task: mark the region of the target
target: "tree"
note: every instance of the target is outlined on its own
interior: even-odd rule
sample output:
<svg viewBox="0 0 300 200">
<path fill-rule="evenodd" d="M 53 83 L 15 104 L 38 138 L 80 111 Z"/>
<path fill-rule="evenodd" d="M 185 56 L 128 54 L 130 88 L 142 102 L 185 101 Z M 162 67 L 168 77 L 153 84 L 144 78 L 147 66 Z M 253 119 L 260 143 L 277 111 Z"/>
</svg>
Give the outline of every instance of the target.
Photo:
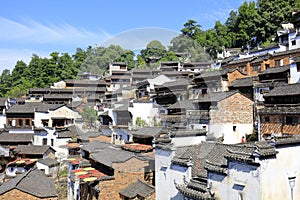
<svg viewBox="0 0 300 200">
<path fill-rule="evenodd" d="M 0 77 L 0 94 L 2 97 L 6 95 L 6 94 L 10 89 L 12 85 L 11 82 L 12 82 L 11 79 L 10 70 L 6 69 L 5 68 L 2 72 L 1 76 Z"/>
<path fill-rule="evenodd" d="M 83 112 L 81 114 L 82 117 L 86 123 L 87 123 L 91 126 L 93 126 L 98 118 L 97 113 L 97 111 L 95 109 L 88 106 L 86 106 L 83 108 Z"/>
<path fill-rule="evenodd" d="M 181 29 L 182 35 L 193 38 L 194 39 L 196 39 L 201 32 L 201 25 L 199 24 L 194 20 L 190 20 L 192 19 L 188 20 L 184 25 L 184 27 L 185 28 Z"/>
<path fill-rule="evenodd" d="M 157 40 L 154 40 L 147 44 L 146 49 L 141 50 L 140 54 L 143 59 L 146 62 L 144 63 L 150 64 L 153 60 L 158 61 L 164 57 L 166 56 L 167 51 L 165 46 L 161 44 L 161 42 Z"/>
</svg>

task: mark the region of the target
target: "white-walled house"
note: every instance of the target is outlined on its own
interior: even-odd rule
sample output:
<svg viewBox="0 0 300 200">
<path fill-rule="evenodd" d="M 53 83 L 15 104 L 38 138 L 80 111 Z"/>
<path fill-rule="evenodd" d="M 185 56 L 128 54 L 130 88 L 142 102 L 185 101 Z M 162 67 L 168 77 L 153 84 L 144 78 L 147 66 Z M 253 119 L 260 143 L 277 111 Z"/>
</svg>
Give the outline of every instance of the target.
<svg viewBox="0 0 300 200">
<path fill-rule="evenodd" d="M 132 115 L 132 125 L 136 125 L 136 122 L 137 118 L 138 118 L 145 121 L 148 125 L 153 125 L 157 122 L 159 113 L 159 108 L 157 104 L 154 101 L 150 100 L 144 100 L 140 99 L 142 100 L 132 100 L 130 103 L 130 107 L 129 105 L 128 110 Z"/>
<path fill-rule="evenodd" d="M 176 200 L 180 200 L 185 199 L 184 195 L 178 190 L 178 186 L 183 185 L 187 183 L 193 182 L 195 186 L 196 182 L 192 180 L 194 176 L 200 177 L 204 180 L 198 184 L 202 187 L 206 188 L 206 181 L 207 175 L 204 169 L 204 164 L 208 154 L 210 153 L 213 148 L 215 144 L 211 143 L 204 142 L 200 144 L 177 147 L 173 145 L 167 144 L 160 144 L 156 146 L 155 155 L 155 164 L 156 192 L 156 199 L 159 200 L 169 199 Z"/>
<path fill-rule="evenodd" d="M 297 158 L 300 152 L 300 140 L 299 136 L 286 136 L 288 137 L 275 138 L 270 141 L 264 141 L 253 143 L 248 143 L 231 145 L 221 144 L 216 144 L 212 151 L 213 153 L 209 155 L 206 161 L 205 168 L 207 170 L 208 174 L 207 186 L 216 199 L 229 200 L 252 199 L 262 200 L 277 199 L 300 199 L 300 183 L 299 179 L 300 171 L 300 163 Z M 184 196 L 189 196 L 187 192 Z M 200 192 L 195 190 L 192 192 Z"/>
<path fill-rule="evenodd" d="M 49 176 L 56 177 L 57 177 L 60 163 L 56 160 L 51 158 L 44 158 L 42 159 L 38 159 L 36 163 L 36 167 L 41 170 L 44 171 L 45 174 Z"/>
</svg>

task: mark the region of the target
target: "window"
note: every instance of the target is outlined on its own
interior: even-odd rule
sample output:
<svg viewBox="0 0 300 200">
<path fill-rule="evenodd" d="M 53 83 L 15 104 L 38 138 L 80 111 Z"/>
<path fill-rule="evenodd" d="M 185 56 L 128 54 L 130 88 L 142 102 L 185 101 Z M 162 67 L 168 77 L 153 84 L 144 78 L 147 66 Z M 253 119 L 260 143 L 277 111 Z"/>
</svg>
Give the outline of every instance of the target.
<svg viewBox="0 0 300 200">
<path fill-rule="evenodd" d="M 258 72 L 261 70 L 260 65 L 255 65 L 253 66 L 252 67 L 253 71 L 257 71 Z"/>
<path fill-rule="evenodd" d="M 270 118 L 267 116 L 264 118 L 265 120 L 264 119 L 265 123 L 269 123 L 270 122 Z"/>
<path fill-rule="evenodd" d="M 297 68 L 297 72 L 300 72 L 300 62 L 296 63 Z"/>
<path fill-rule="evenodd" d="M 23 121 L 24 120 L 20 119 L 18 121 L 18 126 L 23 126 Z"/>
<path fill-rule="evenodd" d="M 296 45 L 296 40 L 293 40 L 291 43 L 293 46 Z"/>
<path fill-rule="evenodd" d="M 275 66 L 280 66 L 281 61 L 280 60 L 280 59 L 276 60 L 275 61 Z"/>
<path fill-rule="evenodd" d="M 235 133 L 236 129 L 236 126 L 233 126 L 233 130 Z"/>
<path fill-rule="evenodd" d="M 47 145 L 47 138 L 43 138 L 42 143 L 43 145 Z"/>
<path fill-rule="evenodd" d="M 267 69 L 270 68 L 270 64 L 265 64 L 265 68 Z"/>
<path fill-rule="evenodd" d="M 298 121 L 298 117 L 292 116 L 286 116 L 285 119 L 285 124 L 288 125 L 297 125 Z"/>
<path fill-rule="evenodd" d="M 30 126 L 30 120 L 28 119 L 26 119 L 25 124 L 26 126 Z"/>
<path fill-rule="evenodd" d="M 202 94 L 207 94 L 207 89 L 202 89 Z"/>
<path fill-rule="evenodd" d="M 51 146 L 54 146 L 54 139 L 51 139 Z"/>
</svg>

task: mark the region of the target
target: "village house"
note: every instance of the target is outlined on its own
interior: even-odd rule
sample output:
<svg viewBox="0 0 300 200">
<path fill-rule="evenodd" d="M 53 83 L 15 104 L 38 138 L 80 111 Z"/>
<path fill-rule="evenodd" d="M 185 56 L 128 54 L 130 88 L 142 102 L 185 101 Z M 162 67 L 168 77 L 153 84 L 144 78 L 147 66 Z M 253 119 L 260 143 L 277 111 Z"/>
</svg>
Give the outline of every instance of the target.
<svg viewBox="0 0 300 200">
<path fill-rule="evenodd" d="M 273 138 L 275 140 L 252 143 L 230 145 L 222 144 L 216 144 L 206 159 L 205 169 L 207 170 L 207 188 L 212 197 L 219 199 L 237 200 L 240 199 L 295 199 L 299 198 L 299 185 L 298 178 L 299 174 L 298 170 L 300 166 L 296 159 L 288 159 L 299 154 L 299 136 L 293 137 L 283 137 Z M 181 193 L 188 197 L 193 197 L 196 199 L 204 199 L 195 197 L 203 197 L 203 192 L 194 189 L 186 185 L 179 187 Z"/>
<path fill-rule="evenodd" d="M 60 166 L 60 161 L 59 163 L 56 159 L 50 158 L 41 158 L 37 160 L 36 165 L 36 166 L 39 170 L 44 171 L 44 172 L 46 175 L 54 178 L 58 176 L 58 174 Z"/>
<path fill-rule="evenodd" d="M 48 200 L 58 200 L 58 195 L 54 183 L 52 179 L 47 177 L 43 172 L 37 169 L 34 169 L 22 174 L 21 174 L 14 178 L 4 183 L 0 187 L 0 199 L 13 199 L 17 200 L 19 199 L 28 200 L 35 200 L 39 199 Z"/>
<path fill-rule="evenodd" d="M 153 172 L 154 169 L 150 167 L 151 159 L 122 149 L 119 147 L 97 141 L 96 141 L 82 145 L 82 159 L 89 160 L 91 169 L 92 166 L 94 172 L 100 173 L 98 177 L 97 177 L 89 182 L 93 185 L 93 191 L 98 190 L 98 198 L 103 199 L 122 199 L 131 191 L 130 186 L 132 184 L 136 184 L 135 182 L 139 180 L 146 184 L 146 188 L 154 188 L 151 186 L 153 179 L 153 175 L 148 174 Z M 73 166 L 69 168 L 74 171 L 69 172 L 71 176 L 69 180 L 69 199 L 74 199 L 77 195 L 81 195 L 83 191 L 82 187 L 75 195 L 78 186 L 82 177 L 83 182 L 88 180 L 83 178 L 91 178 L 91 172 L 81 173 L 76 170 L 82 170 Z M 136 192 L 145 196 L 145 197 L 153 195 L 153 190 L 144 194 L 145 186 L 144 186 L 139 189 L 134 191 Z M 72 173 L 76 173 L 77 179 L 72 178 Z M 74 162 L 71 157 L 69 162 Z M 86 171 L 90 171 L 87 168 Z M 79 160 L 78 164 L 80 164 Z"/>
<path fill-rule="evenodd" d="M 218 138 L 222 137 L 225 143 L 239 143 L 244 135 L 244 137 L 253 133 L 253 101 L 252 101 L 235 90 L 227 92 L 211 93 L 194 101 L 198 108 L 195 112 L 197 113 L 190 113 L 190 115 L 198 116 L 200 117 L 204 115 L 209 120 L 201 122 L 205 122 L 208 124 L 202 124 L 208 127 L 208 133 L 211 137 Z"/>
<path fill-rule="evenodd" d="M 240 70 L 234 69 L 232 70 L 218 70 L 207 72 L 202 72 L 201 74 L 194 77 L 192 83 L 189 87 L 189 99 L 196 99 L 209 93 L 225 91 L 228 91 L 228 85 L 238 78 L 242 78 L 246 76 L 239 71 Z"/>
<path fill-rule="evenodd" d="M 299 104 L 300 102 L 300 84 L 290 84 L 289 85 L 279 86 L 273 89 L 268 93 L 264 95 L 264 108 L 258 110 L 259 118 L 259 139 L 260 139 L 274 135 L 299 134 L 300 126 L 299 120 L 300 116 Z"/>
<path fill-rule="evenodd" d="M 156 145 L 155 160 L 156 164 L 155 166 L 156 172 L 155 176 L 156 182 L 156 195 L 157 199 L 172 199 L 177 200 L 184 199 L 184 195 L 180 193 L 177 187 L 181 184 L 190 183 L 194 189 L 199 187 L 206 190 L 206 186 L 207 176 L 204 166 L 208 153 L 210 153 L 214 146 L 214 143 L 203 142 L 198 144 L 182 146 L 179 147 L 174 144 L 168 143 L 159 143 Z M 198 176 L 197 181 L 193 179 Z"/>
</svg>

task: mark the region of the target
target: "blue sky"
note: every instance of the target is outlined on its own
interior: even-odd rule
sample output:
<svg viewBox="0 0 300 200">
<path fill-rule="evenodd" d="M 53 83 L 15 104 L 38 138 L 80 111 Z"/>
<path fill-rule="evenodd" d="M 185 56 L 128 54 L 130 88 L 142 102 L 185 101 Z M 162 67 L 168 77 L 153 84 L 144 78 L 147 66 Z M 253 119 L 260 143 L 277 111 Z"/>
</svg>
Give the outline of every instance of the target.
<svg viewBox="0 0 300 200">
<path fill-rule="evenodd" d="M 205 29 L 211 28 L 216 20 L 225 21 L 230 11 L 235 10 L 245 1 L 241 0 L 216 0 L 212 1 L 200 0 L 193 0 L 177 1 L 165 0 L 139 1 L 135 0 L 127 1 L 117 1 L 113 0 L 107 1 L 85 0 L 87 1 L 65 0 L 51 0 L 46 1 L 36 0 L 11 0 L 1 2 L 0 13 L 0 70 L 13 68 L 17 60 L 29 61 L 33 53 L 43 57 L 48 56 L 51 52 L 56 51 L 61 53 L 67 52 L 71 55 L 75 52 L 77 47 L 85 49 L 89 46 L 104 46 L 114 43 L 120 44 L 124 48 L 129 48 L 133 50 L 142 48 L 150 41 L 154 39 L 160 40 L 163 44 L 168 45 L 171 38 L 177 35 L 184 23 L 190 19 L 194 19 Z"/>
</svg>

